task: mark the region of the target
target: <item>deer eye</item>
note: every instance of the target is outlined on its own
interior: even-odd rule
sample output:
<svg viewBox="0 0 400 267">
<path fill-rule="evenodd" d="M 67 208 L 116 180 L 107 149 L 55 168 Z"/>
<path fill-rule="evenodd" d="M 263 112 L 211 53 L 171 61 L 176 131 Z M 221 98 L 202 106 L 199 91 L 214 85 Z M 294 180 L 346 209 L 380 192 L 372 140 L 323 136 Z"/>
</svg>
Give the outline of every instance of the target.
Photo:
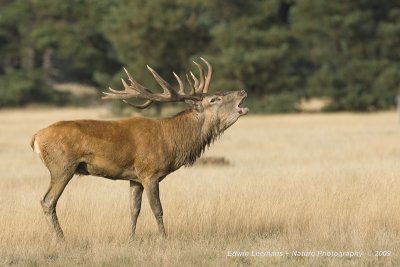
<svg viewBox="0 0 400 267">
<path fill-rule="evenodd" d="M 215 103 L 221 101 L 221 98 L 219 97 L 213 97 L 210 101 L 210 103 Z"/>
</svg>

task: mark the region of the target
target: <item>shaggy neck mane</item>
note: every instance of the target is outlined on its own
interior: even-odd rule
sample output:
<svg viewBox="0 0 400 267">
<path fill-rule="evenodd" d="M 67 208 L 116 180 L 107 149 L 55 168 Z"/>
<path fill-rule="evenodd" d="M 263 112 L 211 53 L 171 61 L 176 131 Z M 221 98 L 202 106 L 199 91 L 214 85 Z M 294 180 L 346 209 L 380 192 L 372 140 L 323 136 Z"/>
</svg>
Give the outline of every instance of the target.
<svg viewBox="0 0 400 267">
<path fill-rule="evenodd" d="M 173 137 L 171 144 L 172 153 L 175 157 L 175 166 L 178 168 L 183 165 L 188 166 L 192 165 L 201 155 L 204 151 L 206 147 L 211 145 L 215 139 L 219 137 L 222 133 L 219 129 L 219 120 L 214 118 L 212 119 L 205 118 L 205 114 L 197 114 L 193 109 L 189 109 L 177 114 L 173 117 L 162 120 L 163 130 L 164 131 L 168 132 L 168 135 Z"/>
</svg>

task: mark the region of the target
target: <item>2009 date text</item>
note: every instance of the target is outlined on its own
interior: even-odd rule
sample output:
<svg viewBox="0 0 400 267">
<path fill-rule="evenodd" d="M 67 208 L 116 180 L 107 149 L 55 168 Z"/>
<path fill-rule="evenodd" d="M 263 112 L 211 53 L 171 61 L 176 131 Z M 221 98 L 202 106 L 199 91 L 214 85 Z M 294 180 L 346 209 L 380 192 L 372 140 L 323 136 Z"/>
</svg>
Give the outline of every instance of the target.
<svg viewBox="0 0 400 267">
<path fill-rule="evenodd" d="M 368 253 L 369 256 L 382 257 L 387 257 L 391 256 L 391 251 L 372 251 Z"/>
</svg>

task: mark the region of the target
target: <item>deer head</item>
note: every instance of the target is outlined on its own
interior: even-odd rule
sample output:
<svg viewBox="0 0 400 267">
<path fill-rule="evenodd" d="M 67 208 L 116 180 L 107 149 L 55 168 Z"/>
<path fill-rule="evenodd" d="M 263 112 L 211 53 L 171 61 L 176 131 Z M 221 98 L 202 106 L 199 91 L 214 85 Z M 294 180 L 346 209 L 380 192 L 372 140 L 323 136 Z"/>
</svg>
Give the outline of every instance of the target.
<svg viewBox="0 0 400 267">
<path fill-rule="evenodd" d="M 205 74 L 200 64 L 193 62 L 197 67 L 199 74 L 199 79 L 190 71 L 190 75 L 186 74 L 186 78 L 190 88 L 190 92 L 186 94 L 183 82 L 177 74 L 173 72 L 179 86 L 177 91 L 154 70 L 148 66 L 147 67 L 163 90 L 163 93 L 155 93 L 137 82 L 124 67 L 130 83 L 129 85 L 122 77 L 122 82 L 124 89 L 120 91 L 109 88 L 110 92 L 104 92 L 105 96 L 102 99 L 121 99 L 126 103 L 136 108 L 143 109 L 148 107 L 154 102 L 184 102 L 191 106 L 194 113 L 200 118 L 205 120 L 209 124 L 219 128 L 214 130 L 222 132 L 236 122 L 239 117 L 248 113 L 249 109 L 240 106 L 248 94 L 243 90 L 238 91 L 218 92 L 210 95 L 208 92 L 212 76 L 212 66 L 203 58 L 200 59 L 207 65 L 207 74 Z M 126 99 L 136 98 L 146 100 L 143 104 L 139 105 L 131 104 Z"/>
</svg>

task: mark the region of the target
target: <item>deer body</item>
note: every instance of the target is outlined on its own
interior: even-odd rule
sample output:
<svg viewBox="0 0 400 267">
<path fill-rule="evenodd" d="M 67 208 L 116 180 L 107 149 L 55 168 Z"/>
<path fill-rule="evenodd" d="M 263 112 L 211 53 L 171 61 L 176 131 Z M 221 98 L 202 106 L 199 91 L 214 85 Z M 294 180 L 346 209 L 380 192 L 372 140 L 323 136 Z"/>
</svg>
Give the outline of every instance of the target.
<svg viewBox="0 0 400 267">
<path fill-rule="evenodd" d="M 219 125 L 204 125 L 204 118 L 197 117 L 193 111 L 189 110 L 170 118 L 161 119 L 135 118 L 111 121 L 91 120 L 61 121 L 39 131 L 33 137 L 31 146 L 40 156 L 47 167 L 58 163 L 62 164 L 67 162 L 75 168 L 74 174 L 99 176 L 115 180 L 136 180 L 144 182 L 140 180 L 152 174 L 163 177 L 184 165 L 191 165 L 199 157 L 206 146 L 218 135 L 211 130 Z"/>
<path fill-rule="evenodd" d="M 239 107 L 246 95 L 245 91 L 236 91 L 199 97 L 199 89 L 203 91 L 205 84 L 202 69 L 200 73 L 201 83 L 195 82 L 192 95 L 187 98 L 182 91 L 170 93 L 166 99 L 164 94 L 153 94 L 147 89 L 143 87 L 137 89 L 140 85 L 129 76 L 132 88 L 125 87 L 125 91 L 117 91 L 110 89 L 113 93 L 107 97 L 112 98 L 126 99 L 138 95 L 133 89 L 140 91 L 146 96 L 140 96 L 148 100 L 141 108 L 148 106 L 148 102 L 159 101 L 171 98 L 171 94 L 178 98 L 185 98 L 192 107 L 172 117 L 161 119 L 135 118 L 111 121 L 89 120 L 61 121 L 40 130 L 32 137 L 31 146 L 41 159 L 50 172 L 51 179 L 49 188 L 41 202 L 45 214 L 52 231 L 58 239 L 63 239 L 64 235 L 58 221 L 56 210 L 57 202 L 67 184 L 72 178 L 74 174 L 83 175 L 93 175 L 115 180 L 130 180 L 131 217 L 132 227 L 131 240 L 134 236 L 137 219 L 140 212 L 143 191 L 146 191 L 151 208 L 156 218 L 160 234 L 166 236 L 163 221 L 163 212 L 159 196 L 159 182 L 172 172 L 184 165 L 192 165 L 208 145 L 226 129 L 232 125 L 241 116 L 247 113 L 248 109 Z M 164 87 L 169 85 L 150 69 L 158 82 Z M 210 81 L 211 75 L 210 71 L 206 80 Z M 177 78 L 180 85 L 181 81 Z"/>
</svg>

